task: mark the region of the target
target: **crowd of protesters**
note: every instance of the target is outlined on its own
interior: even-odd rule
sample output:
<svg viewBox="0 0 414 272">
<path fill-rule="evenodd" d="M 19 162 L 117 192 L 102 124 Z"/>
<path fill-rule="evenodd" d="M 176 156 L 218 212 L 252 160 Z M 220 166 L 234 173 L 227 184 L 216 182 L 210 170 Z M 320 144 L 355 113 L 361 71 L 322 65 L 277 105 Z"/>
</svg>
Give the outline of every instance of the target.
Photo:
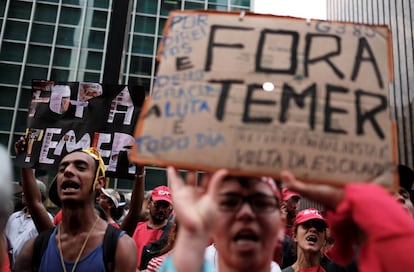
<svg viewBox="0 0 414 272">
<path fill-rule="evenodd" d="M 21 168 L 21 181 L 23 208 L 13 211 L 10 205 L 1 211 L 0 225 L 3 237 L 0 241 L 2 271 L 196 271 L 283 271 L 306 272 L 355 271 L 409 271 L 414 269 L 414 260 L 409 254 L 414 242 L 413 171 L 404 165 L 399 165 L 400 189 L 392 193 L 373 183 L 350 183 L 342 187 L 305 183 L 299 180 L 289 171 L 282 171 L 279 182 L 267 177 L 242 177 L 229 175 L 226 169 L 204 174 L 200 183 L 197 173 L 188 171 L 185 179 L 172 167 L 167 168 L 168 186 L 158 186 L 148 193 L 144 191 L 145 167 L 137 165 L 132 191 L 128 197 L 112 188 L 106 188 L 105 167 L 98 151 L 94 147 L 69 153 L 60 162 L 56 176 L 46 191 L 45 184 L 36 178 L 33 169 Z M 50 200 L 60 208 L 54 219 L 44 205 L 47 191 Z M 302 198 L 323 205 L 324 209 L 320 211 L 312 207 L 301 207 Z M 16 143 L 15 153 L 24 152 L 26 144 L 23 138 Z M 46 232 L 45 247 L 38 251 L 37 242 Z M 108 233 L 113 233 L 115 245 L 108 246 Z M 107 247 L 113 247 L 112 256 L 108 261 Z M 4 169 L 4 180 L 11 180 Z M 11 193 L 0 191 L 3 196 Z M 10 201 L 6 196 L 1 199 Z"/>
</svg>

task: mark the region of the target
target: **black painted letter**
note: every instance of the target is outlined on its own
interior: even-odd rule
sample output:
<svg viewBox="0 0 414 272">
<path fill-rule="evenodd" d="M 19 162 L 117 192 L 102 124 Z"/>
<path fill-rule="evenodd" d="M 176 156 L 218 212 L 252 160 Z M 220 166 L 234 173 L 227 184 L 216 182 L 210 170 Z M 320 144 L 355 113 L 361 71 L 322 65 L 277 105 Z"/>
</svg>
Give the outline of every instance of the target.
<svg viewBox="0 0 414 272">
<path fill-rule="evenodd" d="M 331 67 L 335 74 L 338 78 L 343 79 L 344 75 L 334 64 L 334 63 L 329 59 L 333 57 L 341 54 L 341 48 L 340 37 L 335 35 L 325 34 L 306 34 L 306 45 L 305 52 L 304 69 L 305 77 L 309 76 L 308 68 L 309 64 L 313 64 L 320 61 L 324 61 Z M 328 38 L 333 39 L 336 43 L 336 47 L 334 51 L 328 52 L 324 55 L 316 57 L 312 59 L 310 58 L 311 52 L 312 42 L 314 38 Z"/>
<path fill-rule="evenodd" d="M 261 31 L 261 32 L 256 54 L 256 59 L 255 64 L 256 62 L 255 72 L 275 73 L 286 74 L 294 75 L 296 71 L 297 65 L 297 50 L 299 42 L 299 33 L 291 31 L 275 30 L 265 29 Z M 263 48 L 265 44 L 267 35 L 276 35 L 281 36 L 283 35 L 292 37 L 292 41 L 291 44 L 287 44 L 284 48 L 290 48 L 290 67 L 286 69 L 279 69 L 269 68 L 263 67 L 261 62 L 263 53 Z"/>
<path fill-rule="evenodd" d="M 251 104 L 264 105 L 268 105 L 272 106 L 276 104 L 276 101 L 270 100 L 263 100 L 253 99 L 253 93 L 263 91 L 261 85 L 255 84 L 250 84 L 252 85 L 248 85 L 247 95 L 245 100 L 243 117 L 242 120 L 243 123 L 259 123 L 263 124 L 270 123 L 272 122 L 273 118 L 269 117 L 251 117 L 250 114 L 250 108 Z"/>
<path fill-rule="evenodd" d="M 324 131 L 327 132 L 335 133 L 340 134 L 344 134 L 348 133 L 344 130 L 339 128 L 336 128 L 338 129 L 332 128 L 332 115 L 335 113 L 341 113 L 343 114 L 348 112 L 346 109 L 331 107 L 331 103 L 329 103 L 333 100 L 331 96 L 331 93 L 340 93 L 345 94 L 349 92 L 348 89 L 341 87 L 327 84 L 326 89 L 326 94 L 324 115 Z"/>
<path fill-rule="evenodd" d="M 217 80 L 211 80 L 210 83 L 218 83 L 222 84 L 222 89 L 220 93 L 220 97 L 219 97 L 217 106 L 216 111 L 216 116 L 217 120 L 222 121 L 224 117 L 225 107 L 228 96 L 229 91 L 232 84 L 241 84 L 245 83 L 241 80 L 221 80 L 223 81 Z"/>
<path fill-rule="evenodd" d="M 300 108 L 304 108 L 305 104 L 305 99 L 308 95 L 310 98 L 309 123 L 310 128 L 313 130 L 315 125 L 316 95 L 316 84 L 313 84 L 306 89 L 301 93 L 296 93 L 294 89 L 287 84 L 283 84 L 283 89 L 281 101 L 281 109 L 279 119 L 280 123 L 285 123 L 287 120 L 287 116 L 288 110 L 290 106 L 290 100 L 293 99 L 296 105 L 300 107 Z"/>
<path fill-rule="evenodd" d="M 360 67 L 362 61 L 366 61 L 371 62 L 372 65 L 374 69 L 375 74 L 377 78 L 379 86 L 382 90 L 384 86 L 378 66 L 378 65 L 372 50 L 369 45 L 368 41 L 363 37 L 362 36 L 359 40 L 358 48 L 357 53 L 355 59 L 355 63 L 351 77 L 351 80 L 355 81 L 356 78 L 358 74 Z M 363 55 L 366 48 L 366 50 L 369 56 L 367 57 L 363 57 Z"/>
<path fill-rule="evenodd" d="M 254 29 L 255 28 L 248 27 L 250 28 L 244 27 L 237 27 L 221 25 L 212 25 L 211 27 L 206 57 L 205 66 L 205 71 L 210 71 L 211 69 L 212 62 L 213 58 L 213 47 L 217 47 L 232 48 L 241 49 L 245 46 L 241 43 L 223 43 L 215 42 L 215 39 L 216 31 L 223 29 L 232 31 L 233 30 L 246 31 L 250 31 Z"/>
<path fill-rule="evenodd" d="M 380 139 L 384 139 L 385 137 L 384 133 L 383 133 L 379 124 L 375 118 L 376 114 L 386 111 L 387 107 L 387 100 L 386 96 L 371 93 L 361 90 L 355 91 L 356 99 L 356 105 L 357 131 L 357 135 L 363 135 L 364 131 L 363 126 L 366 121 L 370 121 L 376 133 Z M 366 107 L 367 103 L 364 104 L 364 109 L 362 109 L 362 101 L 363 97 L 367 97 L 371 99 L 369 105 L 373 104 L 372 103 L 372 98 L 379 100 L 379 104 L 375 107 L 374 106 L 371 110 L 367 110 Z"/>
</svg>

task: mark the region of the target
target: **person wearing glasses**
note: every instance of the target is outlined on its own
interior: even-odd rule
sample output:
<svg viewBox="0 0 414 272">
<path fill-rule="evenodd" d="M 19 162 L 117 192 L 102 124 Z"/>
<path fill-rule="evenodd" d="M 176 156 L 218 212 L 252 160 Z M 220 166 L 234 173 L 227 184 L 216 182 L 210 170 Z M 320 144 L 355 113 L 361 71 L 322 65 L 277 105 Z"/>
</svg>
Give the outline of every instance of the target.
<svg viewBox="0 0 414 272">
<path fill-rule="evenodd" d="M 173 254 L 166 259 L 159 271 L 164 272 L 185 272 L 212 271 L 211 264 L 204 260 L 204 251 L 210 240 L 214 240 L 217 248 L 219 272 L 246 271 L 269 272 L 275 245 L 283 236 L 283 226 L 279 203 L 280 198 L 277 190 L 271 190 L 271 183 L 259 178 L 244 178 L 228 176 L 228 170 L 222 169 L 204 176 L 200 186 L 195 186 L 197 182 L 196 173 L 187 173 L 185 183 L 173 167 L 168 167 L 167 172 L 174 199 L 174 210 L 180 226 Z M 340 265 L 348 264 L 355 256 L 355 246 L 358 246 L 357 259 L 358 272 L 380 271 L 411 271 L 414 266 L 414 260 L 411 253 L 414 242 L 414 220 L 400 205 L 389 192 L 377 184 L 351 182 L 342 187 L 320 184 L 308 184 L 299 180 L 289 171 L 281 171 L 280 178 L 285 187 L 298 193 L 303 197 L 323 205 L 327 212 L 326 219 L 336 243 L 330 251 L 330 257 Z"/>
<path fill-rule="evenodd" d="M 325 269 L 321 266 L 322 249 L 325 245 L 326 241 L 326 233 L 327 225 L 326 221 L 318 210 L 313 208 L 311 208 L 300 211 L 297 215 L 293 225 L 292 239 L 296 242 L 297 254 L 296 262 L 291 266 L 284 268 L 281 272 L 297 272 L 301 271 L 314 272 L 325 272 Z"/>
<path fill-rule="evenodd" d="M 149 216 L 147 221 L 142 221 L 142 202 L 144 197 L 143 193 L 143 181 L 135 183 L 133 188 L 131 200 L 131 208 L 121 224 L 121 228 L 129 233 L 135 242 L 137 247 L 137 269 L 138 271 L 146 269 L 149 262 L 152 258 L 160 256 L 162 248 L 166 246 L 173 222 L 173 218 L 172 214 L 173 210 L 173 201 L 170 189 L 166 185 L 158 186 L 151 191 L 151 195 L 148 201 Z"/>
<path fill-rule="evenodd" d="M 280 208 L 280 193 L 272 178 L 254 178 L 227 176 L 227 170 L 222 169 L 211 175 L 205 175 L 200 186 L 196 186 L 196 174 L 191 172 L 187 173 L 185 183 L 173 167 L 168 167 L 167 171 L 174 201 L 174 209 L 180 225 L 173 253 L 166 259 L 159 271 L 177 271 L 181 272 L 188 271 L 213 271 L 213 264 L 205 260 L 204 254 L 210 240 L 214 240 L 218 256 L 218 271 L 222 272 L 233 271 L 245 271 L 270 272 L 275 246 L 284 234 L 282 218 Z"/>
</svg>

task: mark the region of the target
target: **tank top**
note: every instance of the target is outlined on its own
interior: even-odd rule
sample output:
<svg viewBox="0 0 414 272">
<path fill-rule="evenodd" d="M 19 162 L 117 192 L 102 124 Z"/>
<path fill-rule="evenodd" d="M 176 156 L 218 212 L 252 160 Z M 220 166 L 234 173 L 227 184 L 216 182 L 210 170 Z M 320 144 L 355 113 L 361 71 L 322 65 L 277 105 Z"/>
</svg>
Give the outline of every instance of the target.
<svg viewBox="0 0 414 272">
<path fill-rule="evenodd" d="M 56 227 L 50 236 L 49 240 L 48 245 L 43 255 L 41 260 L 39 272 L 55 271 L 56 272 L 63 271 L 60 259 L 60 254 L 56 242 L 55 238 L 56 234 Z M 79 260 L 76 268 L 76 272 L 105 272 L 105 266 L 103 260 L 103 243 L 100 243 L 97 247 L 90 252 Z M 74 262 L 64 260 L 66 271 L 71 271 L 74 264 Z"/>
</svg>

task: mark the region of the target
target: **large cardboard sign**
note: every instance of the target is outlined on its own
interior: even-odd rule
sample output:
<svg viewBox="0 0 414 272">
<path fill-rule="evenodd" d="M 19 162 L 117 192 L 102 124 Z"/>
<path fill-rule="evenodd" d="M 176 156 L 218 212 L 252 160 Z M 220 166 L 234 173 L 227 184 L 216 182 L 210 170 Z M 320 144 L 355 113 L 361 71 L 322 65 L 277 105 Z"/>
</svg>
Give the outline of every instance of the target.
<svg viewBox="0 0 414 272">
<path fill-rule="evenodd" d="M 135 173 L 135 166 L 128 163 L 128 156 L 134 143 L 133 133 L 145 96 L 145 90 L 139 86 L 130 87 L 123 85 L 102 85 L 98 83 L 82 82 L 59 82 L 35 80 L 32 83 L 32 98 L 28 114 L 26 135 L 27 141 L 27 152 L 19 155 L 16 161 L 20 166 L 57 170 L 57 166 L 63 156 L 72 151 L 93 146 L 99 150 L 106 165 L 106 175 L 116 177 L 129 177 Z"/>
<path fill-rule="evenodd" d="M 173 165 L 184 168 L 210 171 L 225 167 L 235 174 L 277 176 L 282 169 L 289 169 L 302 179 L 314 182 L 344 184 L 349 181 L 370 181 L 381 178 L 384 185 L 392 186 L 394 179 L 392 175 L 396 159 L 392 122 L 390 118 L 388 97 L 392 71 L 390 50 L 390 31 L 384 26 L 359 25 L 348 23 L 320 21 L 252 14 L 184 11 L 171 13 L 165 31 L 165 37 L 159 52 L 160 64 L 151 97 L 145 103 L 135 135 L 136 144 L 131 154 L 134 161 L 161 165 Z"/>
</svg>

